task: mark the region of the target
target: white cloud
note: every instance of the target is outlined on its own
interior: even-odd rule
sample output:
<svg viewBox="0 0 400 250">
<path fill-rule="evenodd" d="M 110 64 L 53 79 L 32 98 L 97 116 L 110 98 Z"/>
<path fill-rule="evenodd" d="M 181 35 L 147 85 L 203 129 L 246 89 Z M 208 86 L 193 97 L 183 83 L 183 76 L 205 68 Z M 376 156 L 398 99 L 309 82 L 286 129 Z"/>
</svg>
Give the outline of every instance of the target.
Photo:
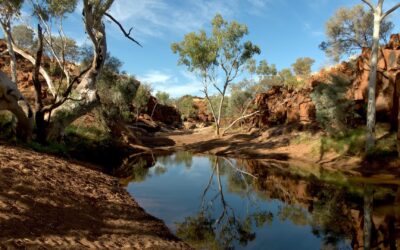
<svg viewBox="0 0 400 250">
<path fill-rule="evenodd" d="M 202 84 L 195 75 L 185 71 L 181 71 L 176 75 L 169 74 L 159 70 L 151 70 L 142 76 L 138 76 L 137 79 L 142 82 L 148 83 L 152 86 L 154 95 L 157 91 L 161 91 L 169 93 L 171 97 L 175 98 L 184 95 L 188 94 L 193 95 L 201 95 Z"/>
<path fill-rule="evenodd" d="M 229 19 L 235 14 L 242 13 L 244 9 L 248 14 L 255 10 L 259 11 L 265 8 L 270 0 L 245 0 L 247 1 L 235 0 L 225 1 L 221 0 L 205 1 L 191 0 L 181 1 L 159 0 L 120 0 L 115 1 L 111 9 L 111 14 L 128 27 L 134 25 L 134 34 L 142 39 L 147 36 L 154 37 L 160 37 L 170 35 L 171 33 L 180 35 L 201 28 L 213 18 L 216 13 L 221 13 L 224 17 Z"/>
<path fill-rule="evenodd" d="M 167 74 L 160 71 L 154 70 L 149 71 L 149 72 L 142 76 L 138 76 L 138 80 L 142 82 L 153 84 L 167 84 L 168 82 L 172 80 L 172 75 Z"/>
</svg>

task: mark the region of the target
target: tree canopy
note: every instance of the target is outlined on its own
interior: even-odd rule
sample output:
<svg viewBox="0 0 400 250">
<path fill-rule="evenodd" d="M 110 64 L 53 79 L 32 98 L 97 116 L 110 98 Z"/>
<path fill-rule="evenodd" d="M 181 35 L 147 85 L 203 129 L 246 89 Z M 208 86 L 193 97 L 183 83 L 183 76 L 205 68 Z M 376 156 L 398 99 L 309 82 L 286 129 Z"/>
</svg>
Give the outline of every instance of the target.
<svg viewBox="0 0 400 250">
<path fill-rule="evenodd" d="M 350 55 L 360 51 L 363 47 L 372 47 L 373 35 L 373 25 L 374 17 L 372 11 L 366 11 L 361 4 L 349 8 L 345 7 L 339 8 L 331 18 L 326 22 L 325 29 L 327 40 L 320 44 L 320 48 L 325 51 L 328 56 L 338 62 L 344 55 Z M 380 41 L 386 41 L 394 26 L 393 23 L 387 20 L 383 20 L 381 25 L 380 36 Z"/>
</svg>

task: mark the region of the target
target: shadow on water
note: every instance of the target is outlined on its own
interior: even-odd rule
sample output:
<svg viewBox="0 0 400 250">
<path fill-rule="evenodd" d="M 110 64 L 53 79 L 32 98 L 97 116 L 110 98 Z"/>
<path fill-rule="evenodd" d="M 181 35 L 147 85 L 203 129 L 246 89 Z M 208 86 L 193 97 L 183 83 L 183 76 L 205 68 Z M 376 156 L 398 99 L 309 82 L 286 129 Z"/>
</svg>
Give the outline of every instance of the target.
<svg viewBox="0 0 400 250">
<path fill-rule="evenodd" d="M 194 156 L 188 152 L 178 152 L 171 155 L 157 156 L 147 155 L 132 158 L 115 172 L 121 177 L 121 181 L 142 207 L 152 214 L 164 220 L 177 236 L 199 249 L 276 249 L 396 249 L 400 241 L 400 190 L 397 184 L 363 180 L 343 176 L 339 173 L 319 169 L 318 174 L 298 171 L 291 165 L 274 161 L 241 160 L 212 156 Z"/>
</svg>

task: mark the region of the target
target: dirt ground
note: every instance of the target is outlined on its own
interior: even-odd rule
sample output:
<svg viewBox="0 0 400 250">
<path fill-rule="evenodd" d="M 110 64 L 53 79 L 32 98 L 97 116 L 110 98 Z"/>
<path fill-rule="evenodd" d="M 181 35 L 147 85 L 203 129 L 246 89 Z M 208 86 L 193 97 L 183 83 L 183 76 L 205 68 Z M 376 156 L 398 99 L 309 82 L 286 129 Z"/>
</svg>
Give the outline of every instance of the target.
<svg viewBox="0 0 400 250">
<path fill-rule="evenodd" d="M 168 229 L 162 221 L 146 213 L 119 184 L 118 180 L 89 167 L 73 163 L 48 155 L 36 153 L 22 148 L 0 145 L 0 249 L 84 249 L 88 248 L 109 249 L 190 249 L 188 245 L 175 237 Z"/>
<path fill-rule="evenodd" d="M 296 138 L 302 134 L 297 131 L 287 132 L 283 128 L 277 127 L 262 131 L 255 130 L 247 133 L 235 133 L 229 134 L 221 138 L 216 137 L 212 127 L 176 132 L 162 133 L 158 134 L 156 145 L 151 146 L 156 150 L 183 151 L 189 151 L 199 154 L 211 154 L 236 158 L 247 159 L 270 160 L 288 163 L 305 168 L 310 167 L 323 168 L 331 170 L 339 171 L 353 175 L 369 176 L 389 173 L 400 177 L 400 160 L 384 160 L 366 164 L 362 158 L 358 156 L 346 156 L 340 155 L 334 152 L 325 152 L 321 156 L 320 149 L 320 134 L 308 135 L 307 139 L 296 144 Z M 165 141 L 167 145 L 161 146 Z M 368 168 L 364 167 L 368 164 Z"/>
<path fill-rule="evenodd" d="M 228 134 L 223 137 L 219 138 L 215 136 L 214 131 L 212 127 L 208 127 L 183 132 L 161 133 L 158 135 L 164 137 L 164 141 L 169 140 L 171 145 L 161 147 L 157 145 L 153 148 L 161 148 L 161 149 L 190 151 L 194 153 L 205 154 L 212 154 L 237 158 L 248 159 L 272 159 L 284 161 L 302 162 L 308 164 L 326 164 L 334 160 L 337 155 L 328 153 L 323 156 L 315 152 L 315 141 L 310 141 L 306 143 L 298 144 L 292 143 L 291 140 L 296 137 L 296 133 L 287 133 L 278 128 L 274 128 L 263 132 L 257 131 L 245 133 L 236 133 Z M 349 164 L 354 164 L 362 160 L 358 158 L 353 158 Z"/>
</svg>

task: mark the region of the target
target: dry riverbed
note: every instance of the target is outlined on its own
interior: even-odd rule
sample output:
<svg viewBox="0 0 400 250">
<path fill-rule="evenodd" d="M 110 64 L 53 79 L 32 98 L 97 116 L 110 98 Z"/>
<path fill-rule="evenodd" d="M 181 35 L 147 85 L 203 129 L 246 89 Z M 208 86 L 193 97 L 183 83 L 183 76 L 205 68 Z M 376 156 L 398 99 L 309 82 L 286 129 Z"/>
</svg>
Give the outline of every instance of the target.
<svg viewBox="0 0 400 250">
<path fill-rule="evenodd" d="M 129 195 L 119 184 L 118 180 L 100 172 L 93 167 L 78 164 L 45 154 L 41 154 L 17 147 L 0 145 L 0 249 L 31 249 L 84 249 L 88 248 L 107 249 L 191 249 L 188 245 L 177 238 L 172 234 L 162 221 L 146 213 Z"/>
</svg>

